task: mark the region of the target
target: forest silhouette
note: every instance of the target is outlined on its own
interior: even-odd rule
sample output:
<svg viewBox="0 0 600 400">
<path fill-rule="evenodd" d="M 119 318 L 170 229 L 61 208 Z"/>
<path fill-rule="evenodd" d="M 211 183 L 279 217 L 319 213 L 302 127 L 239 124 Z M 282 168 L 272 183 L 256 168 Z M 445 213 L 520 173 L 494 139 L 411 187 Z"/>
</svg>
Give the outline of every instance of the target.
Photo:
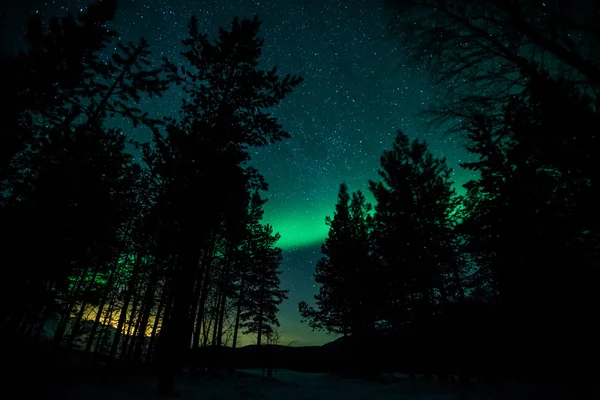
<svg viewBox="0 0 600 400">
<path fill-rule="evenodd" d="M 37 13 L 27 24 L 27 48 L 18 54 L 1 54 L 4 102 L 0 110 L 0 219 L 4 234 L 1 243 L 5 261 L 0 332 L 5 344 L 14 344 L 9 361 L 17 372 L 34 364 L 39 371 L 84 369 L 100 375 L 137 372 L 155 372 L 160 393 L 176 394 L 174 379 L 186 367 L 194 374 L 235 369 L 249 363 L 271 370 L 276 364 L 310 371 L 310 363 L 289 349 L 276 353 L 279 336 L 278 308 L 288 297 L 279 280 L 282 251 L 277 245 L 279 234 L 262 219 L 268 185 L 260 171 L 250 166 L 250 150 L 292 137 L 269 111 L 301 84 L 303 78 L 260 67 L 262 45 L 259 19 L 235 19 L 211 40 L 191 17 L 180 65 L 164 57 L 160 63 L 151 62 L 151 46 L 144 40 L 123 44 L 109 25 L 117 13 L 117 1 L 102 0 L 75 15 L 56 17 L 46 24 Z M 595 2 L 582 0 L 545 5 L 534 0 L 384 1 L 394 16 L 388 32 L 406 48 L 406 63 L 427 68 L 433 82 L 448 94 L 426 111 L 433 127 L 441 126 L 464 141 L 474 160 L 460 165 L 476 175 L 457 196 L 445 158 L 435 158 L 425 141 L 410 140 L 400 127 L 390 149 L 382 153 L 379 177 L 367 183 L 375 204 L 368 204 L 364 194 L 341 183 L 334 214 L 324 220 L 329 228 L 314 275 L 320 292 L 297 307 L 306 324 L 342 337 L 322 352 L 310 353 L 319 369 L 370 378 L 392 370 L 468 381 L 575 381 L 596 379 L 590 365 L 598 358 L 600 253 L 599 168 L 600 13 Z M 184 94 L 179 115 L 150 115 L 138 104 L 177 86 Z M 151 142 L 135 143 L 108 122 L 116 117 L 152 131 Z M 240 334 L 255 334 L 256 345 L 248 357 L 237 350 Z M 137 163 L 126 148 L 131 143 L 144 157 Z"/>
</svg>

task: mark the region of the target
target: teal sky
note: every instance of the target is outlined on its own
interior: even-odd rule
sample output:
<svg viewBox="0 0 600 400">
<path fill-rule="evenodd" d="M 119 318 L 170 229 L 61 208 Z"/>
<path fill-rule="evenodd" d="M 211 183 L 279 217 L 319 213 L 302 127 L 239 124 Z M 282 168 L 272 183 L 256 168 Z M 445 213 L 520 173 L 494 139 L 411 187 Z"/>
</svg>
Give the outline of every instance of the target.
<svg viewBox="0 0 600 400">
<path fill-rule="evenodd" d="M 443 136 L 440 130 L 431 130 L 416 114 L 436 99 L 436 93 L 428 83 L 426 71 L 410 68 L 400 64 L 403 53 L 386 31 L 389 14 L 381 9 L 377 0 L 121 0 L 119 14 L 115 26 L 125 40 L 134 40 L 142 36 L 148 40 L 157 56 L 164 55 L 177 62 L 190 15 L 196 15 L 201 29 L 213 37 L 219 26 L 228 26 L 234 16 L 249 17 L 257 14 L 263 23 L 261 34 L 265 39 L 263 65 L 277 67 L 283 73 L 301 74 L 305 79 L 304 83 L 272 112 L 292 135 L 291 139 L 252 152 L 252 164 L 261 170 L 270 186 L 264 217 L 283 236 L 279 244 L 284 250 L 281 279 L 283 287 L 290 290 L 290 300 L 283 304 L 279 315 L 283 334 L 282 344 L 313 345 L 330 341 L 333 337 L 314 332 L 301 323 L 296 304 L 303 300 L 311 302 L 318 289 L 313 280 L 314 266 L 319 257 L 320 245 L 328 232 L 324 222 L 326 215 L 332 215 L 340 182 L 346 182 L 351 190 L 362 189 L 370 201 L 372 197 L 366 190 L 368 179 L 375 179 L 381 153 L 390 146 L 399 128 L 410 136 L 427 140 L 435 155 L 447 157 L 449 165 L 455 169 L 454 179 L 462 184 L 471 176 L 458 168 L 458 163 L 465 160 L 466 152 L 455 138 Z M 37 10 L 57 15 L 87 6 L 88 0 L 48 1 L 29 1 L 17 3 L 10 13 L 2 12 L 0 21 L 5 29 L 14 31 L 14 36 L 6 35 L 3 47 L 13 50 L 22 34 L 18 26 L 28 14 Z M 165 99 L 148 103 L 148 111 L 155 116 L 169 115 L 176 116 L 182 100 L 182 93 L 173 90 Z M 126 134 L 140 142 L 151 139 L 146 131 L 129 129 Z"/>
</svg>

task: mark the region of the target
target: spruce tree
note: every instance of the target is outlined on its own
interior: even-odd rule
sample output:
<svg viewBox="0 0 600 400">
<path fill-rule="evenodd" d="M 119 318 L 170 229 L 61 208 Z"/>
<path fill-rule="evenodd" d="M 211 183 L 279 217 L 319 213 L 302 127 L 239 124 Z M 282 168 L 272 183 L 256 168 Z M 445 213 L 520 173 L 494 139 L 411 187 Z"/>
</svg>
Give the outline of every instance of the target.
<svg viewBox="0 0 600 400">
<path fill-rule="evenodd" d="M 369 214 L 371 208 L 360 191 L 349 195 L 346 184 L 341 184 L 333 218 L 327 217 L 326 222 L 330 228 L 328 236 L 322 246 L 321 251 L 324 256 L 316 264 L 315 281 L 321 285 L 319 292 L 315 297 L 316 307 L 311 307 L 305 301 L 299 304 L 300 313 L 313 329 L 321 329 L 331 333 L 354 337 L 358 341 L 374 330 L 377 320 L 377 294 L 377 274 L 371 254 L 371 246 L 370 239 L 372 220 Z"/>
<path fill-rule="evenodd" d="M 391 150 L 385 150 L 381 158 L 381 167 L 379 174 L 383 180 L 379 182 L 370 181 L 370 188 L 377 202 L 375 208 L 375 239 L 378 254 L 383 264 L 382 279 L 386 284 L 385 293 L 388 297 L 384 309 L 385 319 L 397 333 L 416 325 L 408 322 L 421 321 L 423 326 L 430 322 L 436 303 L 446 298 L 444 276 L 448 266 L 455 262 L 452 246 L 452 222 L 451 213 L 455 210 L 454 192 L 450 178 L 451 171 L 446 165 L 445 159 L 437 159 L 431 154 L 426 143 L 415 140 L 410 142 L 406 134 L 398 132 Z"/>
</svg>

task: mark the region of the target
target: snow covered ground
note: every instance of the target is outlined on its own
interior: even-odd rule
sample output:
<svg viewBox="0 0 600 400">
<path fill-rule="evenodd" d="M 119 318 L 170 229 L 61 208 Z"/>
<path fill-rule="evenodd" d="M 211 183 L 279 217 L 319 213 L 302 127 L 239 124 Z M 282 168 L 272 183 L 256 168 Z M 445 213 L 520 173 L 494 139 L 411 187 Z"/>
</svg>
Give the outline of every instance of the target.
<svg viewBox="0 0 600 400">
<path fill-rule="evenodd" d="M 447 384 L 442 384 L 420 380 L 411 381 L 401 376 L 390 377 L 383 382 L 374 382 L 355 379 L 347 379 L 324 374 L 304 373 L 284 370 L 276 371 L 273 380 L 262 380 L 261 370 L 241 370 L 231 376 L 193 379 L 185 377 L 177 378 L 177 388 L 183 399 L 222 400 L 236 399 L 287 400 L 315 400 L 319 399 L 338 400 L 366 400 L 373 399 L 392 400 L 469 400 L 474 399 L 491 400 L 550 399 L 567 399 L 576 397 L 566 392 L 564 388 L 554 387 L 503 385 L 505 386 L 478 385 L 463 394 L 458 387 Z M 54 386 L 44 398 L 77 399 L 115 399 L 153 399 L 166 398 L 155 393 L 155 380 L 149 377 L 131 378 L 110 384 L 101 384 L 92 381 L 76 383 L 67 387 Z"/>
</svg>

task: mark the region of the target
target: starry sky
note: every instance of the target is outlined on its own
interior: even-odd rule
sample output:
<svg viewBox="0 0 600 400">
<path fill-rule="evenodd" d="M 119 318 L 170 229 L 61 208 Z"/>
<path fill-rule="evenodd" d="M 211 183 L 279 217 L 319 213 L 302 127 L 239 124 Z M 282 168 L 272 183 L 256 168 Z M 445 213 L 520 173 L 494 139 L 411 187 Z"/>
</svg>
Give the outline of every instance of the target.
<svg viewBox="0 0 600 400">
<path fill-rule="evenodd" d="M 269 185 L 264 222 L 270 223 L 282 236 L 279 244 L 284 250 L 281 279 L 283 288 L 290 290 L 289 300 L 282 304 L 279 317 L 283 334 L 280 344 L 320 345 L 335 338 L 320 332 L 313 332 L 301 322 L 296 303 L 303 300 L 311 301 L 318 289 L 313 279 L 315 263 L 320 257 L 320 245 L 328 233 L 324 217 L 332 215 L 340 182 L 346 182 L 351 190 L 361 189 L 372 202 L 367 190 L 367 179 L 376 179 L 382 150 L 389 148 L 399 128 L 412 137 L 427 140 L 434 155 L 447 158 L 460 194 L 462 184 L 471 178 L 470 172 L 459 169 L 458 163 L 469 158 L 459 138 L 445 136 L 441 129 L 432 129 L 416 114 L 434 101 L 442 88 L 434 88 L 429 84 L 427 71 L 401 64 L 403 50 L 385 28 L 392 15 L 375 0 L 121 0 L 114 27 L 125 41 L 146 37 L 157 56 L 166 56 L 177 63 L 190 15 L 198 17 L 200 30 L 213 37 L 220 26 L 229 27 L 234 16 L 251 17 L 256 14 L 262 22 L 261 35 L 265 40 L 263 55 L 264 68 L 277 66 L 281 73 L 300 74 L 305 80 L 301 86 L 272 111 L 293 138 L 267 147 L 251 150 L 252 164 L 263 173 Z M 90 0 L 41 1 L 25 0 L 8 0 L 1 11 L 0 24 L 4 30 L 2 47 L 13 52 L 19 47 L 24 30 L 22 24 L 31 13 L 38 12 L 53 16 L 84 9 Z M 148 103 L 145 108 L 156 117 L 167 114 L 177 116 L 183 94 L 174 89 L 161 100 Z M 151 137 L 146 130 L 123 126 L 125 133 L 138 141 L 147 141 Z"/>
</svg>

